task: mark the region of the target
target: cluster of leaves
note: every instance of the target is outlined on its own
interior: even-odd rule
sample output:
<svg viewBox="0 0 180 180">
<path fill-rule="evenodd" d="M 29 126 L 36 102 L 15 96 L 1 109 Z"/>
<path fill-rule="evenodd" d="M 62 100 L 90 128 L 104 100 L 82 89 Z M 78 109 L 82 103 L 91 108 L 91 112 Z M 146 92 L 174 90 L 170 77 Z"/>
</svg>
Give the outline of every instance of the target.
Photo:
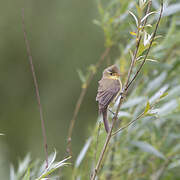
<svg viewBox="0 0 180 180">
<path fill-rule="evenodd" d="M 98 179 L 148 179 L 157 180 L 161 178 L 167 180 L 180 178 L 179 167 L 180 169 L 180 123 L 179 119 L 180 115 L 180 80 L 179 76 L 180 70 L 180 52 L 178 48 L 180 45 L 180 31 L 179 22 L 177 18 L 180 7 L 180 3 L 172 0 L 165 3 L 163 17 L 158 32 L 161 36 L 156 36 L 150 55 L 140 75 L 130 90 L 129 94 L 118 115 L 119 120 L 116 126 L 117 128 L 125 126 L 134 119 L 136 120 L 126 128 L 114 135 L 113 139 L 105 156 L 103 166 L 98 175 Z M 119 48 L 120 56 L 113 57 L 120 66 L 122 74 L 126 73 L 132 57 L 131 49 L 134 49 L 139 34 L 143 33 L 143 39 L 142 39 L 135 64 L 137 68 L 148 48 L 156 20 L 158 16 L 159 4 L 156 0 L 152 2 L 152 11 L 145 17 L 143 13 L 148 1 L 144 0 L 139 0 L 139 2 L 122 0 L 113 0 L 109 1 L 98 1 L 98 7 L 101 19 L 93 21 L 103 29 L 106 41 L 106 46 L 114 46 Z M 90 176 L 99 156 L 105 140 L 106 134 L 102 125 L 99 116 L 97 125 L 89 138 L 85 144 L 76 161 L 73 173 L 70 176 L 76 179 L 86 179 Z M 142 22 L 148 17 L 146 26 L 142 27 Z M 111 110 L 115 111 L 117 107 L 117 102 Z M 109 121 L 113 115 L 109 113 Z M 133 17 L 135 23 L 131 23 Z M 128 33 L 127 29 L 130 29 Z M 84 169 L 86 166 L 86 172 Z"/>
<path fill-rule="evenodd" d="M 44 180 L 49 178 L 52 179 L 58 179 L 56 178 L 60 176 L 53 173 L 59 169 L 59 168 L 70 164 L 66 162 L 70 157 L 64 159 L 64 160 L 58 162 L 54 161 L 56 160 L 56 150 L 55 152 L 51 154 L 48 158 L 48 167 L 46 167 L 46 161 L 45 161 L 41 164 L 42 163 L 38 160 L 34 161 L 36 162 L 31 162 L 31 158 L 29 154 L 23 160 L 19 162 L 19 166 L 16 172 L 13 166 L 14 165 L 11 165 L 10 170 L 10 180 L 20 180 L 18 179 L 27 180 L 31 180 L 29 179 L 38 180 Z"/>
</svg>

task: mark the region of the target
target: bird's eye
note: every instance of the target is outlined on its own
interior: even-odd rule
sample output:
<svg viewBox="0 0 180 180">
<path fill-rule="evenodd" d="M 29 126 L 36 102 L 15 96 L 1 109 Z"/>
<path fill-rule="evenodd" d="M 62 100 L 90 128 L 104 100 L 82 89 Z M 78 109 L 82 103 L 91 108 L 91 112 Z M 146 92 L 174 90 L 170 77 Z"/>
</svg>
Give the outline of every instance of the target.
<svg viewBox="0 0 180 180">
<path fill-rule="evenodd" d="M 111 75 L 113 75 L 112 71 L 110 74 Z"/>
</svg>

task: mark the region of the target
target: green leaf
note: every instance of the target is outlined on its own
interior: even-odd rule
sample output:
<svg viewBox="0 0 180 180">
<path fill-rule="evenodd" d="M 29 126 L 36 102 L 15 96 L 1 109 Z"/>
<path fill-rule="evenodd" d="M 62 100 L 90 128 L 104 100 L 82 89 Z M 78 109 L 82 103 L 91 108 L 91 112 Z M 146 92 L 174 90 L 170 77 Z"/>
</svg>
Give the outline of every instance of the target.
<svg viewBox="0 0 180 180">
<path fill-rule="evenodd" d="M 160 99 L 167 96 L 168 94 L 168 92 L 163 93 L 160 97 Z"/>
<path fill-rule="evenodd" d="M 167 76 L 167 73 L 166 72 L 162 72 L 162 73 L 155 78 L 156 79 L 151 80 L 147 87 L 145 91 L 145 93 L 148 93 L 153 91 L 159 88 L 165 80 Z"/>
<path fill-rule="evenodd" d="M 146 18 L 153 14 L 158 13 L 156 12 L 151 12 L 147 14 L 141 19 L 141 23 L 146 19 L 148 19 Z"/>
<path fill-rule="evenodd" d="M 71 158 L 72 157 L 68 157 L 59 162 L 51 164 L 51 166 L 50 166 L 46 169 L 44 169 L 44 171 L 42 173 L 36 180 L 40 180 L 47 177 L 49 175 L 53 173 L 51 172 L 53 172 L 59 168 L 66 165 L 67 165 L 71 164 L 69 163 L 64 162 Z M 54 160 L 55 154 L 52 159 L 53 159 L 53 162 Z"/>
<path fill-rule="evenodd" d="M 79 69 L 77 69 L 77 72 L 82 83 L 85 83 L 86 79 L 84 75 L 83 76 L 83 72 Z"/>
<path fill-rule="evenodd" d="M 100 26 L 101 26 L 101 22 L 95 19 L 94 18 L 93 22 L 95 25 Z"/>
<path fill-rule="evenodd" d="M 85 144 L 83 148 L 77 158 L 76 162 L 75 163 L 75 167 L 78 168 L 86 154 L 87 151 L 91 143 L 92 139 L 91 137 L 90 137 Z"/>
<path fill-rule="evenodd" d="M 148 101 L 145 108 L 144 113 L 145 116 L 150 109 L 151 108 L 150 105 L 149 101 Z"/>
<path fill-rule="evenodd" d="M 30 168 L 27 169 L 29 170 L 27 170 L 25 176 L 24 174 L 23 180 L 30 180 Z"/>
<path fill-rule="evenodd" d="M 133 14 L 130 10 L 129 12 L 132 16 L 134 19 L 136 23 L 137 28 L 139 25 L 138 20 L 134 13 Z"/>
<path fill-rule="evenodd" d="M 128 99 L 128 101 L 123 104 L 121 109 L 124 109 L 133 107 L 145 101 L 145 97 L 138 97 L 134 98 Z M 115 104 L 115 106 L 117 105 L 119 104 Z"/>
<path fill-rule="evenodd" d="M 169 164 L 168 169 L 172 169 L 175 168 L 180 167 L 180 160 L 176 160 L 176 161 Z"/>
<path fill-rule="evenodd" d="M 155 155 L 157 157 L 161 158 L 162 159 L 166 159 L 165 156 L 154 147 L 146 142 L 140 141 L 133 141 L 132 144 L 140 149 L 145 152 Z"/>
<path fill-rule="evenodd" d="M 138 17 L 140 17 L 141 19 L 142 15 L 142 9 L 138 6 L 140 5 L 136 4 L 137 14 L 138 12 Z"/>
</svg>

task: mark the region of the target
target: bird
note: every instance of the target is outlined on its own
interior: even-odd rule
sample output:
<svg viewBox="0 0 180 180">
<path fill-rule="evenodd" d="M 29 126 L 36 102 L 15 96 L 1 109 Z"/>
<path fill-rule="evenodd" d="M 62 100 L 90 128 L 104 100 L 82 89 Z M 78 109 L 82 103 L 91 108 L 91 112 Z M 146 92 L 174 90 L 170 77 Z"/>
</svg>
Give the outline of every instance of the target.
<svg viewBox="0 0 180 180">
<path fill-rule="evenodd" d="M 120 78 L 120 72 L 119 68 L 115 65 L 112 65 L 108 67 L 103 71 L 101 80 L 98 82 L 99 84 L 96 99 L 96 100 L 98 103 L 99 110 L 99 114 L 102 114 L 103 118 L 104 126 L 107 133 L 109 132 L 109 124 L 107 118 L 107 111 L 108 107 L 116 98 L 121 91 L 122 87 L 122 84 Z"/>
</svg>

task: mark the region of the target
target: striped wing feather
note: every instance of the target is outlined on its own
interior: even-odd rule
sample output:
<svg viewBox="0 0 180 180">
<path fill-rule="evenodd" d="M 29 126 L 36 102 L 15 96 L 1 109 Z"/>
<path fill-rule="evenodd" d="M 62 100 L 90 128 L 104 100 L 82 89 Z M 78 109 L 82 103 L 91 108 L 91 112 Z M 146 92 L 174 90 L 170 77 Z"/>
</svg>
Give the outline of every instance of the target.
<svg viewBox="0 0 180 180">
<path fill-rule="evenodd" d="M 105 110 L 110 103 L 116 96 L 120 89 L 120 82 L 118 80 L 110 79 L 106 79 L 104 78 L 100 80 L 99 83 L 98 91 L 96 99 L 96 101 L 100 102 L 99 103 L 99 111 L 102 112 L 103 110 L 104 108 Z"/>
</svg>

